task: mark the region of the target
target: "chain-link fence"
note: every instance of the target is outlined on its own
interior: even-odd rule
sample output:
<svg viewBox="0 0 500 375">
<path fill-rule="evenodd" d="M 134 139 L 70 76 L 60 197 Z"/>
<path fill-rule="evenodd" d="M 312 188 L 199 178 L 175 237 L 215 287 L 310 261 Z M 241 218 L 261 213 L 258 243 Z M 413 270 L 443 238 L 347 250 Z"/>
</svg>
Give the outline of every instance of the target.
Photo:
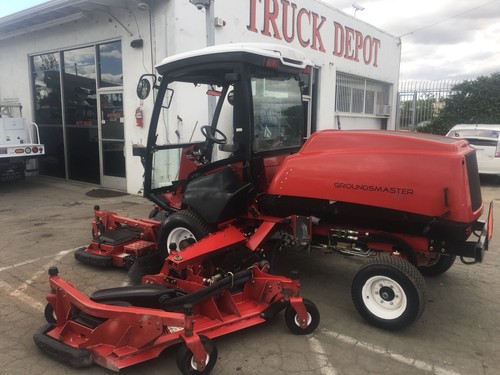
<svg viewBox="0 0 500 375">
<path fill-rule="evenodd" d="M 399 129 L 406 130 L 416 130 L 418 126 L 426 125 L 433 117 L 435 117 L 444 104 L 444 100 L 452 93 L 452 87 L 462 82 L 458 81 L 444 80 L 446 81 L 424 81 L 420 82 L 410 81 L 404 81 L 399 84 L 398 100 L 397 104 L 399 108 L 397 122 Z"/>
</svg>

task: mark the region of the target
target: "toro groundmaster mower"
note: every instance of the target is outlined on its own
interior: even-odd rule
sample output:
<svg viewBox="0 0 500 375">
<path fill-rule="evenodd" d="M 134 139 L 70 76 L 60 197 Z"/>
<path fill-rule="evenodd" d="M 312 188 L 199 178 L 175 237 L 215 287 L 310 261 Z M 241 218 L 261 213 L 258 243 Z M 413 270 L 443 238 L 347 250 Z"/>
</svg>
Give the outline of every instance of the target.
<svg viewBox="0 0 500 375">
<path fill-rule="evenodd" d="M 162 81 L 153 76 L 142 76 L 137 91 L 144 100 L 152 87 L 158 90 L 149 130 L 147 145 L 133 149 L 145 166 L 144 195 L 157 205 L 158 215 L 142 220 L 131 220 L 96 209 L 93 225 L 94 238 L 91 245 L 74 254 L 78 260 L 92 264 L 131 266 L 132 275 L 155 274 L 166 257 L 174 251 L 180 256 L 195 244 L 201 253 L 211 252 L 216 243 L 204 240 L 202 248 L 198 244 L 201 239 L 231 230 L 239 232 L 255 255 L 272 260 L 274 254 L 292 246 L 372 258 L 358 272 L 352 283 L 352 298 L 359 313 L 372 324 L 390 330 L 401 329 L 419 318 L 425 305 L 425 284 L 421 274 L 435 276 L 447 271 L 458 256 L 466 263 L 481 262 L 492 233 L 492 207 L 490 203 L 486 220 L 480 221 L 483 209 L 475 151 L 466 141 L 430 135 L 390 131 L 319 131 L 307 138 L 303 96 L 311 85 L 309 64 L 299 52 L 282 46 L 234 44 L 214 47 L 169 57 L 156 67 Z M 213 110 L 211 124 L 199 127 L 204 140 L 190 139 L 199 132 L 183 130 L 185 125 L 202 123 L 193 107 L 205 107 L 207 94 Z M 234 263 L 243 262 L 245 255 L 235 252 Z"/>
</svg>

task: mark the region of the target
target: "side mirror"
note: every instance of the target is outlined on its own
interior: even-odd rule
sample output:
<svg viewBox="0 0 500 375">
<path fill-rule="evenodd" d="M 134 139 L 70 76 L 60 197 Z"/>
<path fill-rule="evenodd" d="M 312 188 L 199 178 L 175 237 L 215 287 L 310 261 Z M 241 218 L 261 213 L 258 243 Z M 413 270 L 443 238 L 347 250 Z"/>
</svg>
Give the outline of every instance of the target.
<svg viewBox="0 0 500 375">
<path fill-rule="evenodd" d="M 158 88 L 156 84 L 157 79 L 155 75 L 153 74 L 145 74 L 140 77 L 139 82 L 138 82 L 136 91 L 138 98 L 142 100 L 146 99 L 149 95 L 151 91 L 151 87 Z M 149 80 L 149 79 L 145 77 L 151 77 L 153 82 L 153 85 Z"/>
</svg>

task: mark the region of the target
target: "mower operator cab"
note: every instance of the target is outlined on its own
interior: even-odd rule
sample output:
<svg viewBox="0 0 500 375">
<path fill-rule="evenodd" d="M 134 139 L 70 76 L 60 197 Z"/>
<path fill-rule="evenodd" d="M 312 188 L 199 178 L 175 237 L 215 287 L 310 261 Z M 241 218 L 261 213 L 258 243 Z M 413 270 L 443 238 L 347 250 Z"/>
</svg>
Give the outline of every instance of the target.
<svg viewBox="0 0 500 375">
<path fill-rule="evenodd" d="M 281 46 L 262 44 L 231 44 L 211 47 L 169 57 L 156 67 L 161 77 L 158 83 L 153 75 L 153 87 L 158 90 L 149 130 L 147 146 L 141 154 L 145 169 L 144 194 L 165 211 L 172 212 L 185 208 L 192 208 L 209 224 L 215 224 L 246 211 L 248 196 L 266 190 L 274 172 L 285 157 L 298 151 L 304 142 L 305 128 L 302 99 L 303 84 L 299 76 L 308 66 L 304 57 L 294 50 Z M 149 93 L 151 85 L 146 75 L 140 79 L 137 91 L 140 98 L 145 99 Z"/>
</svg>

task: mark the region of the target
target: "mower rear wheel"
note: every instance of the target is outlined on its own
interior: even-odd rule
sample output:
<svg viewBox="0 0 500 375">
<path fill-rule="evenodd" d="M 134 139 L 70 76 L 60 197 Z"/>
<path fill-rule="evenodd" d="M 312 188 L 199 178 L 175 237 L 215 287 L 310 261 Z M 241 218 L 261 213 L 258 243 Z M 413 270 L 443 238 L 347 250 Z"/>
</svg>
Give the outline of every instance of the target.
<svg viewBox="0 0 500 375">
<path fill-rule="evenodd" d="M 199 371 L 195 362 L 193 353 L 189 350 L 185 343 L 182 343 L 177 355 L 177 365 L 179 369 L 184 375 L 203 374 L 209 374 L 215 365 L 218 356 L 218 352 L 216 347 L 213 341 L 209 339 L 205 336 L 200 336 L 201 341 L 205 349 L 207 355 L 205 360 L 206 365 L 203 371 Z"/>
<path fill-rule="evenodd" d="M 51 324 L 56 324 L 57 322 L 57 317 L 53 308 L 51 304 L 49 303 L 46 304 L 44 311 L 44 315 L 47 322 Z"/>
<path fill-rule="evenodd" d="M 292 305 L 288 305 L 285 311 L 285 321 L 288 327 L 292 333 L 299 335 L 304 335 L 312 333 L 318 326 L 320 321 L 320 314 L 318 309 L 315 304 L 311 301 L 307 299 L 303 299 L 304 306 L 306 307 L 307 313 L 307 327 L 302 328 L 298 320 L 298 316 Z"/>
<path fill-rule="evenodd" d="M 351 293 L 354 304 L 360 315 L 368 322 L 377 327 L 389 330 L 399 330 L 409 325 L 420 317 L 425 307 L 425 282 L 422 276 L 414 266 L 404 259 L 396 257 L 381 257 L 363 266 L 354 277 L 351 288 Z"/>
<path fill-rule="evenodd" d="M 456 255 L 443 256 L 445 255 L 439 255 L 436 260 L 428 265 L 423 265 L 417 267 L 421 274 L 425 276 L 432 277 L 438 276 L 444 273 L 450 269 L 454 263 L 456 259 Z"/>
<path fill-rule="evenodd" d="M 168 216 L 160 230 L 158 248 L 161 259 L 165 259 L 168 255 L 170 251 L 170 245 L 175 243 L 175 248 L 180 251 L 207 236 L 210 232 L 210 227 L 194 210 L 186 209 L 174 213 Z"/>
</svg>

